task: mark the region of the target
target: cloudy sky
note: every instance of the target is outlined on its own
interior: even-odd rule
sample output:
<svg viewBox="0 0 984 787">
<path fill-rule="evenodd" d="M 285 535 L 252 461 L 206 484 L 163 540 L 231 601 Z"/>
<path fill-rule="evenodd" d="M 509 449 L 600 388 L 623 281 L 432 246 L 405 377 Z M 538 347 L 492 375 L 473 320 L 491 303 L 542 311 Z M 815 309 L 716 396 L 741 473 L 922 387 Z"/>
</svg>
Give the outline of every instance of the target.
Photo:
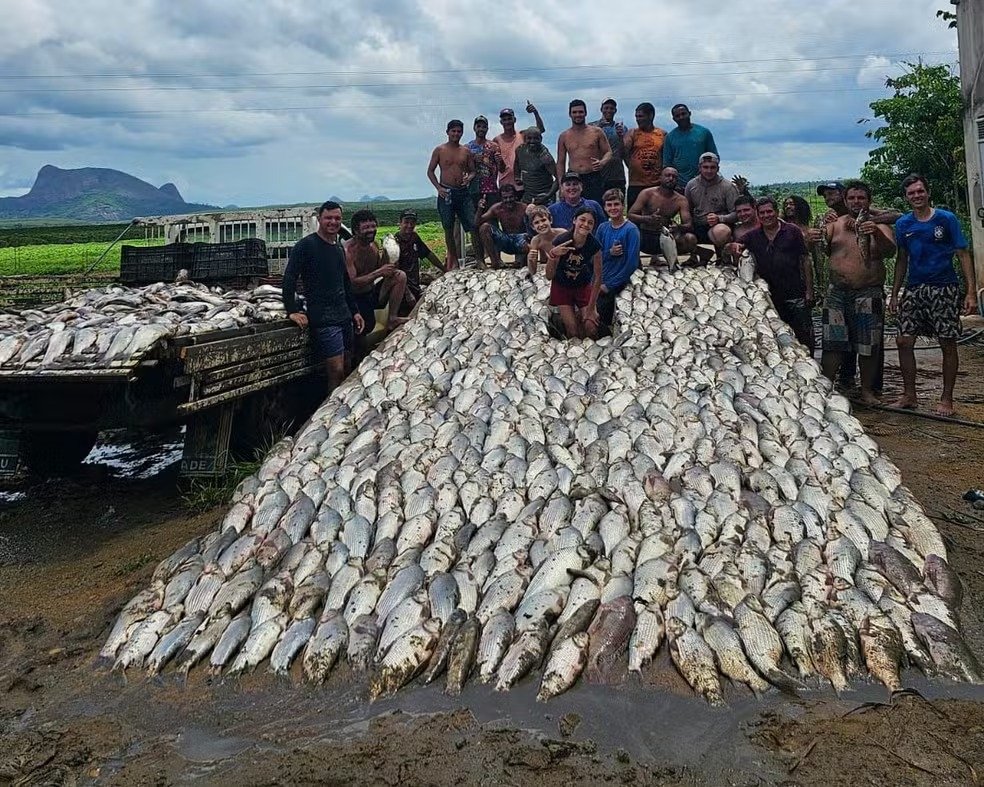
<svg viewBox="0 0 984 787">
<path fill-rule="evenodd" d="M 956 63 L 956 35 L 934 16 L 947 0 L 819 0 L 804 9 L 788 0 L 728 3 L 688 0 L 633 4 L 629 18 L 613 15 L 630 5 L 578 0 L 478 3 L 459 0 L 365 0 L 319 3 L 280 0 L 197 0 L 194 4 L 160 0 L 85 0 L 84 7 L 75 0 L 5 0 L 0 37 L 0 196 L 25 194 L 41 165 L 117 167 L 157 185 L 172 180 L 188 201 L 246 205 L 318 201 L 332 194 L 353 200 L 366 193 L 402 197 L 430 196 L 425 166 L 449 119 L 489 115 L 496 134 L 498 109 L 514 106 L 523 128 L 527 98 L 541 108 L 551 148 L 566 125 L 569 98 L 584 98 L 594 119 L 602 98 L 614 96 L 628 125 L 635 105 L 648 99 L 657 107 L 657 124 L 671 129 L 670 105 L 689 102 L 697 122 L 712 128 L 722 154 L 724 174 L 740 172 L 756 184 L 856 174 L 871 146 L 857 120 L 870 114 L 868 103 L 887 94 L 884 77 L 899 73 L 903 60 Z"/>
</svg>

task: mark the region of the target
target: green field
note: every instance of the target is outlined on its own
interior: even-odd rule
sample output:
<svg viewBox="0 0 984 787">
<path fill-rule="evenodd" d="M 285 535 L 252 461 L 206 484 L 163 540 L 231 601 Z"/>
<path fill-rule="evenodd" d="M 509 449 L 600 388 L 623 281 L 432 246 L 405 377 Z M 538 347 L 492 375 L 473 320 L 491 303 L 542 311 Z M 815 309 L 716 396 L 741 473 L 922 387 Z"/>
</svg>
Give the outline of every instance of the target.
<svg viewBox="0 0 984 787">
<path fill-rule="evenodd" d="M 0 247 L 0 276 L 21 275 L 48 275 L 82 273 L 97 262 L 110 246 L 109 242 L 84 242 L 82 243 L 64 243 L 7 247 Z M 107 272 L 118 271 L 120 264 L 120 245 L 116 244 L 92 270 L 99 272 Z M 129 245 L 139 246 L 162 245 L 162 240 L 146 241 L 142 238 L 138 240 L 123 241 Z"/>
<path fill-rule="evenodd" d="M 0 245 L 0 276 L 25 275 L 37 276 L 82 273 L 95 263 L 110 246 L 111 240 L 106 241 L 68 242 L 68 230 L 77 228 L 44 228 L 50 231 L 57 229 L 66 231 L 61 242 L 34 243 L 26 245 Z M 105 257 L 92 271 L 100 273 L 111 273 L 120 270 L 120 245 L 149 246 L 163 244 L 162 239 L 148 240 L 140 237 L 132 239 L 125 238 L 108 252 Z M 428 222 L 418 225 L 418 232 L 439 259 L 443 260 L 446 248 L 440 223 Z M 388 233 L 394 233 L 399 228 L 394 224 L 380 226 L 378 236 L 379 240 Z M 117 227 L 114 237 L 120 233 Z"/>
</svg>

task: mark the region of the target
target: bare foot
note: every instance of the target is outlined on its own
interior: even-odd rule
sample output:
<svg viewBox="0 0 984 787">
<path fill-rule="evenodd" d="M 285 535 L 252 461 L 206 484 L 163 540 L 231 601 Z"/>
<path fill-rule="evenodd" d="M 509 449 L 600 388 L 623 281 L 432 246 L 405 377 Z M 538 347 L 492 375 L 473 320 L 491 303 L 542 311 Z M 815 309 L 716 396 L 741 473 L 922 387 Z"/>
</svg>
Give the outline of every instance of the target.
<svg viewBox="0 0 984 787">
<path fill-rule="evenodd" d="M 880 400 L 874 393 L 870 391 L 866 391 L 862 390 L 860 396 L 861 402 L 867 405 L 880 405 Z"/>
<path fill-rule="evenodd" d="M 397 317 L 390 319 L 387 323 L 387 330 L 391 331 L 405 324 L 409 321 L 410 317 Z"/>
<path fill-rule="evenodd" d="M 945 400 L 941 400 L 940 404 L 934 409 L 934 414 L 947 417 L 952 417 L 955 413 L 955 409 L 952 401 Z"/>
<path fill-rule="evenodd" d="M 917 409 L 918 405 L 917 398 L 904 396 L 892 403 L 892 407 L 903 409 Z"/>
</svg>

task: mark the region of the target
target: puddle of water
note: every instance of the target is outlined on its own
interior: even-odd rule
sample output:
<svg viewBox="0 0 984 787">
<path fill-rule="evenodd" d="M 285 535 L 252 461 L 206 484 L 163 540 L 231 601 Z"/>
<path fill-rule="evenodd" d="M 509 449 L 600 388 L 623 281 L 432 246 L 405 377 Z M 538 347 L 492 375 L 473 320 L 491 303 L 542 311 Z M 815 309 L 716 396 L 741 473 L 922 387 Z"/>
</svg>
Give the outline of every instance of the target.
<svg viewBox="0 0 984 787">
<path fill-rule="evenodd" d="M 84 465 L 100 465 L 109 468 L 111 477 L 121 478 L 150 479 L 172 465 L 180 461 L 183 448 L 185 427 L 181 426 L 165 433 L 137 436 L 122 432 L 109 432 L 101 433 L 94 447 L 83 461 Z"/>
<path fill-rule="evenodd" d="M 233 758 L 286 754 L 297 749 L 356 738 L 367 734 L 372 720 L 395 713 L 421 718 L 468 708 L 485 727 L 518 729 L 540 738 L 560 739 L 558 722 L 565 714 L 576 713 L 582 720 L 569 740 L 594 743 L 603 757 L 624 749 L 634 760 L 694 769 L 728 783 L 749 775 L 778 780 L 786 776 L 781 763 L 751 741 L 748 734 L 766 712 L 798 719 L 811 708 L 836 717 L 866 702 L 889 702 L 888 692 L 879 684 L 856 684 L 840 699 L 829 690 L 805 691 L 797 699 L 772 691 L 759 700 L 746 691 L 725 685 L 726 708 L 716 709 L 693 697 L 639 684 L 634 678 L 617 687 L 578 683 L 572 690 L 544 704 L 535 701 L 539 681 L 527 678 L 509 692 L 495 692 L 491 686 L 471 681 L 458 699 L 443 695 L 441 680 L 430 686 L 409 686 L 393 697 L 369 705 L 364 679 L 342 666 L 324 688 L 262 675 L 213 683 L 193 673 L 186 683 L 170 673 L 151 681 L 136 680 L 124 686 L 114 682 L 96 682 L 92 694 L 67 703 L 63 710 L 67 716 L 111 715 L 140 729 L 144 742 L 166 736 L 168 745 L 187 762 L 182 778 L 207 778 L 222 771 Z M 984 702 L 984 686 L 934 681 L 910 671 L 902 681 L 931 701 L 947 698 Z M 666 664 L 656 670 L 674 669 Z"/>
</svg>

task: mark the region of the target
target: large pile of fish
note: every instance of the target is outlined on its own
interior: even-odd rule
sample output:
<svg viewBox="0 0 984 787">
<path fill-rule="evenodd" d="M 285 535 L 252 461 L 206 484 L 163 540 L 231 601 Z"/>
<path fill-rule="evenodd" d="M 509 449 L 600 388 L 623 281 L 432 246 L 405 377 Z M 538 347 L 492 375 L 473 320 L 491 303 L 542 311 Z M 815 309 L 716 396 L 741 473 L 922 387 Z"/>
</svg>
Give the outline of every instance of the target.
<svg viewBox="0 0 984 787">
<path fill-rule="evenodd" d="M 842 691 L 849 680 L 870 674 L 895 691 L 909 659 L 927 673 L 976 682 L 981 672 L 958 632 L 960 588 L 937 530 L 902 484 L 899 471 L 880 451 L 778 317 L 763 286 L 718 269 L 665 273 L 639 271 L 618 298 L 616 335 L 596 342 L 548 339 L 547 282 L 522 280 L 513 272 L 456 272 L 430 286 L 415 318 L 366 359 L 293 440 L 280 442 L 255 475 L 242 483 L 219 530 L 187 544 L 157 566 L 151 585 L 124 607 L 101 654 L 119 669 L 162 670 L 171 660 L 183 672 L 204 661 L 215 673 L 238 674 L 268 662 L 270 670 L 323 681 L 340 660 L 370 675 L 370 697 L 391 693 L 421 674 L 427 683 L 446 673 L 446 691 L 456 695 L 471 674 L 504 690 L 532 673 L 542 700 L 569 689 L 580 677 L 602 683 L 648 668 L 663 644 L 688 685 L 712 704 L 723 703 L 722 675 L 761 693 L 774 686 L 791 691 L 819 679 Z"/>
<path fill-rule="evenodd" d="M 114 285 L 86 290 L 60 303 L 12 314 L 0 314 L 0 370 L 67 369 L 103 368 L 137 361 L 166 338 L 238 328 L 253 323 L 285 319 L 280 288 L 267 285 L 244 291 L 224 290 L 190 282 L 158 283 L 136 288 Z"/>
</svg>

